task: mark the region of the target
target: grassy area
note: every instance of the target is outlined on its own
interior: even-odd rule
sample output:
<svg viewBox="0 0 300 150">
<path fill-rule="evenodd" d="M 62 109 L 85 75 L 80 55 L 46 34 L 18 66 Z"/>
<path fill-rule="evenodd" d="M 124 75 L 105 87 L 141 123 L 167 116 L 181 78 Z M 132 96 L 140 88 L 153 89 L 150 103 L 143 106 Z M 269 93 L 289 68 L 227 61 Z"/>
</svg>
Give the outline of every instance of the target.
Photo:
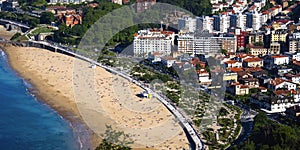
<svg viewBox="0 0 300 150">
<path fill-rule="evenodd" d="M 55 30 L 44 26 L 41 27 L 38 27 L 34 29 L 33 30 L 30 34 L 27 35 L 30 36 L 35 36 L 41 33 L 45 33 L 52 32 Z"/>
</svg>

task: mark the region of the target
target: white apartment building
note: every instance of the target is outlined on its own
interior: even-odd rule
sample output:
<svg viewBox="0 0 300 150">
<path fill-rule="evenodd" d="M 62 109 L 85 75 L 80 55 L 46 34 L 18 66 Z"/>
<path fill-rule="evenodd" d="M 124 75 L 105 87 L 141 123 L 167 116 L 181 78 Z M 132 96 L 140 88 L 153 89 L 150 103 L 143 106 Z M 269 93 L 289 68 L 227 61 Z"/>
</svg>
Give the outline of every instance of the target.
<svg viewBox="0 0 300 150">
<path fill-rule="evenodd" d="M 183 18 L 179 18 L 178 21 L 178 30 L 184 30 L 188 32 L 195 32 L 197 27 L 197 20 L 198 19 L 189 17 L 185 17 Z"/>
<path fill-rule="evenodd" d="M 241 31 L 245 31 L 246 29 L 246 15 L 241 13 L 240 13 L 238 14 L 237 15 L 237 27 L 241 28 Z"/>
<path fill-rule="evenodd" d="M 210 34 L 212 32 L 213 28 L 213 18 L 208 16 L 203 16 L 203 23 L 202 21 L 203 25 L 202 28 L 203 26 L 203 30 L 207 30 Z"/>
<path fill-rule="evenodd" d="M 215 54 L 220 53 L 220 49 L 225 49 L 229 52 L 236 52 L 237 43 L 236 42 L 236 37 L 234 36 L 223 36 L 223 35 L 216 37 L 212 36 L 212 34 L 207 33 L 203 33 L 199 35 L 189 34 L 182 34 L 178 36 L 178 51 L 184 53 L 192 55 L 201 54 L 209 56 L 213 56 Z"/>
<path fill-rule="evenodd" d="M 292 53 L 298 52 L 300 49 L 300 40 L 298 39 L 290 39 L 289 42 L 289 52 Z"/>
<path fill-rule="evenodd" d="M 194 35 L 192 34 L 179 34 L 177 41 L 178 39 L 178 51 L 184 53 L 189 54 L 193 54 L 194 48 Z"/>
<path fill-rule="evenodd" d="M 228 29 L 230 26 L 230 16 L 226 14 L 227 15 L 221 15 L 220 20 L 220 32 L 223 33 L 227 33 Z"/>
<path fill-rule="evenodd" d="M 262 25 L 261 18 L 261 13 L 258 13 L 256 10 L 255 13 L 253 15 L 253 27 L 252 25 L 253 30 L 259 30 L 260 29 Z"/>
<path fill-rule="evenodd" d="M 174 40 L 175 36 L 174 32 L 170 31 L 163 31 L 155 29 L 148 29 L 146 30 L 140 30 L 137 35 L 136 33 L 135 35 L 133 44 L 134 50 L 133 50 L 135 58 L 136 57 L 145 57 L 152 53 L 157 52 L 159 52 L 163 54 L 164 55 L 170 55 L 171 53 L 172 46 L 174 45 Z"/>
</svg>

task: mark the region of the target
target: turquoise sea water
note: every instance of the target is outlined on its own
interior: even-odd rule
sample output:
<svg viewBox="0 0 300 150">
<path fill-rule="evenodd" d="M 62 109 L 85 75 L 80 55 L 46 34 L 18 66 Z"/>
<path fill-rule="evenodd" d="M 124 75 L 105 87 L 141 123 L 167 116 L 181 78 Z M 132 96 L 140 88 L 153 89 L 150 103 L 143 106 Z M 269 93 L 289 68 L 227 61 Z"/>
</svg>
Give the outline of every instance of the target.
<svg viewBox="0 0 300 150">
<path fill-rule="evenodd" d="M 28 149 L 36 150 L 75 150 L 79 149 L 79 145 L 73 132 L 68 122 L 63 119 L 53 110 L 48 106 L 36 100 L 37 99 L 26 90 L 31 86 L 17 75 L 8 65 L 6 57 L 2 51 L 0 51 L 0 150 L 30 150 Z"/>
</svg>

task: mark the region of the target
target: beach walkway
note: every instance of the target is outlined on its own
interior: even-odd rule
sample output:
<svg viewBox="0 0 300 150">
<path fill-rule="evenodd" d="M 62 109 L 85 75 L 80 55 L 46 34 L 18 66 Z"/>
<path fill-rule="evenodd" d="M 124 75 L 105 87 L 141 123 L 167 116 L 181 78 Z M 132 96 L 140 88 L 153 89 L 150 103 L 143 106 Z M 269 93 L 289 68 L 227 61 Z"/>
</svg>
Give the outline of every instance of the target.
<svg viewBox="0 0 300 150">
<path fill-rule="evenodd" d="M 191 125 L 183 114 L 174 106 L 170 104 L 170 100 L 165 97 L 161 95 L 160 95 L 146 86 L 144 85 L 140 82 L 131 78 L 131 77 L 119 71 L 115 70 L 116 69 L 101 64 L 89 58 L 76 53 L 70 49 L 67 49 L 58 45 L 50 43 L 43 41 L 34 41 L 30 40 L 29 43 L 33 45 L 36 44 L 36 45 L 40 45 L 50 47 L 56 50 L 58 50 L 66 54 L 71 55 L 78 58 L 105 69 L 110 72 L 117 75 L 122 77 L 131 82 L 137 85 L 150 93 L 155 97 L 164 105 L 165 105 L 174 116 L 177 117 L 179 121 L 183 127 L 187 132 L 188 136 L 192 139 L 194 145 L 193 149 L 200 150 L 204 149 L 204 145 L 199 136 L 196 132 L 192 125 Z"/>
</svg>

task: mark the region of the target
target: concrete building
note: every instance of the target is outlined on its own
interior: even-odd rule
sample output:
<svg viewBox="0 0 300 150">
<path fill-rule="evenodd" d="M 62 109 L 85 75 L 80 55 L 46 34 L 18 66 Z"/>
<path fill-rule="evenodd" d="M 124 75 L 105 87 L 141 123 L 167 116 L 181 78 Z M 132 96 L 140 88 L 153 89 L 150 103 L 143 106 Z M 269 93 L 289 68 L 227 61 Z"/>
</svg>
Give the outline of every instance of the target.
<svg viewBox="0 0 300 150">
<path fill-rule="evenodd" d="M 277 42 L 273 42 L 270 44 L 270 48 L 268 50 L 268 54 L 280 54 L 281 50 L 281 44 Z"/>
<path fill-rule="evenodd" d="M 221 18 L 220 15 L 214 15 L 213 18 L 213 30 L 216 31 L 220 31 L 221 22 Z"/>
<path fill-rule="evenodd" d="M 246 29 L 246 24 L 247 16 L 244 14 L 241 13 L 237 14 L 237 27 L 241 28 L 242 31 L 245 31 Z"/>
<path fill-rule="evenodd" d="M 264 42 L 264 33 L 262 32 L 255 32 L 257 33 L 252 33 L 248 35 L 248 39 L 249 39 L 248 43 L 251 44 L 259 43 L 263 44 Z M 262 44 L 261 46 L 263 46 Z"/>
<path fill-rule="evenodd" d="M 196 31 L 197 25 L 197 20 L 198 19 L 189 17 L 185 17 L 183 18 L 179 18 L 178 21 L 178 30 L 185 30 L 187 32 L 192 32 L 192 33 Z"/>
<path fill-rule="evenodd" d="M 258 31 L 262 26 L 261 17 L 261 13 L 258 13 L 256 10 L 255 13 L 253 15 L 253 23 L 252 27 L 254 31 Z"/>
<path fill-rule="evenodd" d="M 268 49 L 262 46 L 257 46 L 251 45 L 250 47 L 249 45 L 250 51 L 248 52 L 252 55 L 257 56 L 262 55 L 263 56 L 267 54 L 268 54 Z"/>
<path fill-rule="evenodd" d="M 178 39 L 177 37 L 178 45 L 178 51 L 186 54 L 193 54 L 194 52 L 194 35 L 192 34 L 179 34 Z"/>
<path fill-rule="evenodd" d="M 252 28 L 253 26 L 253 13 L 247 12 L 245 13 L 246 17 L 246 28 Z"/>
<path fill-rule="evenodd" d="M 133 45 L 134 49 L 134 56 L 139 57 L 145 57 L 152 53 L 157 52 L 161 53 L 165 55 L 170 55 L 171 53 L 172 46 L 174 45 L 174 39 L 175 35 L 174 32 L 170 31 L 163 31 L 155 29 L 150 29 L 146 30 L 141 30 L 137 33 L 139 34 L 135 34 Z"/>
<path fill-rule="evenodd" d="M 299 52 L 300 48 L 300 39 L 289 39 L 289 52 L 292 53 Z"/>
<path fill-rule="evenodd" d="M 282 65 L 284 65 L 289 64 L 290 60 L 291 59 L 287 56 L 283 55 L 268 55 L 270 56 L 266 56 L 264 59 L 264 63 L 266 63 L 263 65 L 267 66 Z"/>
<path fill-rule="evenodd" d="M 276 31 L 272 31 L 271 34 L 271 42 L 286 42 L 286 39 L 288 34 L 287 30 L 274 30 Z"/>
</svg>

